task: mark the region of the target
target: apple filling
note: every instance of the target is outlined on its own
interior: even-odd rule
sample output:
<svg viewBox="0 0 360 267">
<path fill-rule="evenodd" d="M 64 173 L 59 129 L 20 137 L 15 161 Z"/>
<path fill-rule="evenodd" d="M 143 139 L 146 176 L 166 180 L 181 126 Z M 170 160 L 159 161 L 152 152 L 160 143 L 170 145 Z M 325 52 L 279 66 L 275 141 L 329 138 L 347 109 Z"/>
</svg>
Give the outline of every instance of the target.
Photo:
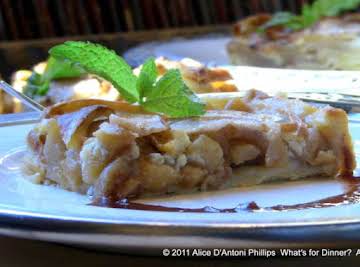
<svg viewBox="0 0 360 267">
<path fill-rule="evenodd" d="M 30 180 L 36 183 L 54 183 L 65 189 L 82 193 L 88 192 L 96 197 L 110 197 L 114 199 L 131 198 L 148 195 L 185 192 L 197 190 L 212 190 L 233 186 L 252 185 L 274 180 L 297 179 L 313 176 L 332 176 L 351 173 L 355 166 L 354 154 L 348 130 L 346 113 L 339 109 L 328 107 L 318 109 L 300 101 L 268 96 L 260 92 L 250 91 L 245 98 L 225 101 L 219 104 L 215 98 L 208 101 L 209 108 L 216 105 L 220 109 L 209 109 L 202 117 L 178 119 L 170 119 L 160 115 L 142 112 L 138 107 L 119 102 L 79 100 L 56 105 L 46 111 L 42 120 L 28 135 L 29 152 L 25 160 L 24 172 Z"/>
</svg>

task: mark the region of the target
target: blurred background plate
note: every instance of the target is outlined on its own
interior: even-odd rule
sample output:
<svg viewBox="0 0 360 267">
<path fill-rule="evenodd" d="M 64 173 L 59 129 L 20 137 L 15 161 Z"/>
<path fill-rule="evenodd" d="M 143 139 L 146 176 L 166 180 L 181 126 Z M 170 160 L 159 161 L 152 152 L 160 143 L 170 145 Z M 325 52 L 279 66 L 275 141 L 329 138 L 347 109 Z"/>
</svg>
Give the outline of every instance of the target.
<svg viewBox="0 0 360 267">
<path fill-rule="evenodd" d="M 165 42 L 153 42 L 142 44 L 130 49 L 126 52 L 123 55 L 126 61 L 135 66 L 141 64 L 144 60 L 150 56 L 157 57 L 165 57 L 172 60 L 180 60 L 184 58 L 191 58 L 208 66 L 223 65 L 230 65 L 226 50 L 226 44 L 230 41 L 230 37 L 219 34 L 211 34 L 213 35 L 208 35 L 190 39 L 178 38 Z"/>
</svg>

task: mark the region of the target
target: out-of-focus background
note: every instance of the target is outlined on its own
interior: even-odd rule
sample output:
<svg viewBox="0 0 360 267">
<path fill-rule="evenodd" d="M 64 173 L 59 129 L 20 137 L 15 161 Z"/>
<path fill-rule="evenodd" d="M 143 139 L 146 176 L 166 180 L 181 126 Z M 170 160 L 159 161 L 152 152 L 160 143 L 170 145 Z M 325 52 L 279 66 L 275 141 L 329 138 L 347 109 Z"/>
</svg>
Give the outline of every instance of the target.
<svg viewBox="0 0 360 267">
<path fill-rule="evenodd" d="M 6 77 L 19 68 L 28 68 L 47 57 L 47 51 L 50 46 L 68 39 L 89 40 L 100 42 L 114 49 L 120 54 L 139 43 L 156 40 L 166 40 L 176 37 L 189 37 L 213 33 L 227 34 L 231 29 L 230 25 L 237 20 L 252 14 L 263 12 L 273 12 L 281 10 L 299 11 L 304 3 L 313 1 L 299 0 L 0 0 L 0 73 Z"/>
<path fill-rule="evenodd" d="M 295 0 L 169 0 L 41 0 L 0 0 L 0 40 L 4 41 L 23 40 L 96 34 L 140 31 L 147 30 L 192 27 L 227 24 L 231 23 L 247 15 L 262 12 L 270 12 L 280 10 L 290 10 L 294 12 L 298 11 L 303 3 L 312 1 Z"/>
</svg>

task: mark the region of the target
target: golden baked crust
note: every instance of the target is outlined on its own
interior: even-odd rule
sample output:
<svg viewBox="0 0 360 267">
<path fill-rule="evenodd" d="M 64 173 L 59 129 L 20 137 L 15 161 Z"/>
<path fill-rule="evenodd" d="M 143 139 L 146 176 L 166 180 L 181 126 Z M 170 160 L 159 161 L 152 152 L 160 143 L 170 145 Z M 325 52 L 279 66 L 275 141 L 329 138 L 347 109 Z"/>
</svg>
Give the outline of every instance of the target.
<svg viewBox="0 0 360 267">
<path fill-rule="evenodd" d="M 347 114 L 342 110 L 330 107 L 316 108 L 301 101 L 269 96 L 259 91 L 249 91 L 245 98 L 230 98 L 226 101 L 215 94 L 207 98 L 208 111 L 202 117 L 179 119 L 171 119 L 155 114 L 143 112 L 140 107 L 121 102 L 98 100 L 79 100 L 56 105 L 45 112 L 42 121 L 31 130 L 28 136 L 28 155 L 25 161 L 23 171 L 30 180 L 37 183 L 55 183 L 66 189 L 83 193 L 89 192 L 96 197 L 110 197 L 114 199 L 137 197 L 148 195 L 200 190 L 210 190 L 234 186 L 263 183 L 273 180 L 298 179 L 310 176 L 332 176 L 350 174 L 355 167 L 355 159 L 348 127 Z"/>
<path fill-rule="evenodd" d="M 232 63 L 240 65 L 250 65 L 270 67 L 277 67 L 303 69 L 324 69 L 347 70 L 356 70 L 360 69 L 359 59 L 357 59 L 360 49 L 359 45 L 360 23 L 360 14 L 350 14 L 342 17 L 330 18 L 324 18 L 312 27 L 299 31 L 292 32 L 288 29 L 281 26 L 276 26 L 268 28 L 264 33 L 259 33 L 258 28 L 272 18 L 270 14 L 258 14 L 240 21 L 234 25 L 234 37 L 228 45 L 227 49 Z"/>
</svg>

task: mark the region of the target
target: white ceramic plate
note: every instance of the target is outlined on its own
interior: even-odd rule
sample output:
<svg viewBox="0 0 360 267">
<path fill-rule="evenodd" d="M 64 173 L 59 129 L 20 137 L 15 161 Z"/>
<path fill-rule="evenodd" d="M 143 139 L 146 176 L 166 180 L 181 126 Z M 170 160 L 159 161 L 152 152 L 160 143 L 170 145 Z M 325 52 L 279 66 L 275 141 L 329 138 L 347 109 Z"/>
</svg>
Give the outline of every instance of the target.
<svg viewBox="0 0 360 267">
<path fill-rule="evenodd" d="M 53 187 L 32 184 L 22 178 L 19 171 L 26 135 L 32 124 L 0 127 L 0 233 L 28 238 L 58 242 L 89 247 L 106 248 L 136 253 L 158 253 L 158 249 L 169 247 L 198 247 L 203 248 L 230 247 L 234 248 L 247 247 L 276 247 L 343 246 L 360 242 L 360 204 L 355 204 L 281 212 L 255 212 L 241 211 L 237 213 L 202 213 L 150 211 L 115 209 L 90 206 L 88 197 Z M 192 208 L 208 206 L 219 208 L 232 208 L 241 203 L 255 201 L 262 207 L 280 204 L 293 204 L 313 201 L 342 193 L 345 187 L 339 181 L 326 179 L 269 184 L 260 186 L 222 191 L 144 200 L 142 202 L 174 207 Z M 355 142 L 356 150 L 360 152 L 360 115 L 351 115 L 351 132 Z"/>
<path fill-rule="evenodd" d="M 179 60 L 183 58 L 191 58 L 198 61 L 208 65 L 229 65 L 230 63 L 227 55 L 226 46 L 229 41 L 230 41 L 230 37 L 220 37 L 218 38 L 203 38 L 187 40 L 174 40 L 170 42 L 160 44 L 154 48 L 154 53 L 156 57 L 164 56 L 170 59 Z"/>
<path fill-rule="evenodd" d="M 123 56 L 128 63 L 133 66 L 137 66 L 143 63 L 149 56 L 157 57 L 164 56 L 173 60 L 178 60 L 186 57 L 194 59 L 207 65 L 229 65 L 230 62 L 227 56 L 226 45 L 229 41 L 231 37 L 218 36 L 207 36 L 198 38 L 190 39 L 177 38 L 166 42 L 152 42 L 144 43 L 130 49 L 123 54 Z"/>
</svg>

